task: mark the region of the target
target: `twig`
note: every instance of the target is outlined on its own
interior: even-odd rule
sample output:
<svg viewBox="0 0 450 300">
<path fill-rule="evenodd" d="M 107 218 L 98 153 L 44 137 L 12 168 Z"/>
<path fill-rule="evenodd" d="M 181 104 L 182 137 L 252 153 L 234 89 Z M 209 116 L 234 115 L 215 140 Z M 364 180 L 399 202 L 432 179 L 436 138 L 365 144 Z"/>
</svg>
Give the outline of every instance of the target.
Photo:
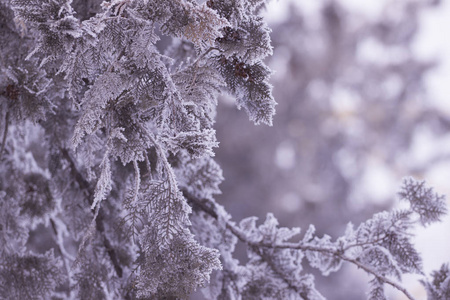
<svg viewBox="0 0 450 300">
<path fill-rule="evenodd" d="M 205 51 L 205 52 L 200 55 L 199 56 L 194 62 L 193 65 L 197 65 L 199 61 L 203 58 L 210 52 L 214 50 L 220 51 L 220 49 L 215 47 L 211 47 L 209 48 Z"/>
<path fill-rule="evenodd" d="M 70 270 L 69 262 L 67 261 L 70 259 L 74 259 L 67 252 L 64 246 L 63 240 L 62 233 L 58 231 L 57 226 L 53 218 L 50 218 L 50 223 L 57 240 L 56 242 L 58 249 L 57 249 L 62 258 L 66 271 L 69 275 Z M 69 276 L 68 277 L 68 281 L 71 286 L 73 285 L 73 281 L 71 277 Z M 72 295 L 72 292 L 73 291 L 69 290 L 69 299 Z"/>
<path fill-rule="evenodd" d="M 210 47 L 210 48 L 200 55 L 199 56 L 194 62 L 193 64 L 192 64 L 195 69 L 194 75 L 190 85 L 188 86 L 191 87 L 194 85 L 197 75 L 198 65 L 199 61 L 205 57 L 208 53 L 214 50 L 220 51 L 220 49 L 215 47 Z"/>
<path fill-rule="evenodd" d="M 7 111 L 5 115 L 5 120 L 4 131 L 3 135 L 2 142 L 0 150 L 0 160 L 2 157 L 6 141 L 7 134 L 9 125 L 9 111 Z"/>
<path fill-rule="evenodd" d="M 100 233 L 103 238 L 103 245 L 112 263 L 116 273 L 119 278 L 122 277 L 123 271 L 118 260 L 116 252 L 111 243 L 105 234 L 104 221 L 105 216 L 103 211 L 100 207 L 96 221 L 96 230 Z M 72 175 L 75 179 L 81 190 L 87 191 L 87 198 L 90 205 L 92 205 L 93 197 L 93 190 L 90 184 L 78 170 L 74 162 L 67 149 L 63 148 L 60 148 L 63 157 L 68 161 L 69 165 Z"/>
</svg>

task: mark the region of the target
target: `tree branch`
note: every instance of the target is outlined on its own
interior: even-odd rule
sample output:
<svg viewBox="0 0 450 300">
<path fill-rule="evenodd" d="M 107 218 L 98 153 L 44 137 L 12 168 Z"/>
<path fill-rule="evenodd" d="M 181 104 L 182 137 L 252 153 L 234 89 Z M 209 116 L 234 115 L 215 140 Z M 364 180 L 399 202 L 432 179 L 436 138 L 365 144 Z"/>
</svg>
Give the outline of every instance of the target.
<svg viewBox="0 0 450 300">
<path fill-rule="evenodd" d="M 112 263 L 116 273 L 119 278 L 122 278 L 123 271 L 118 260 L 116 252 L 111 243 L 107 237 L 104 231 L 104 220 L 105 216 L 103 211 L 104 210 L 100 208 L 98 215 L 96 219 L 96 229 L 101 235 L 103 239 L 103 245 Z M 87 198 L 90 205 L 92 205 L 93 199 L 93 190 L 90 184 L 78 170 L 74 162 L 67 149 L 63 148 L 60 148 L 63 157 L 68 161 L 69 165 L 72 175 L 75 179 L 81 189 L 87 192 Z"/>
<path fill-rule="evenodd" d="M 407 298 L 411 300 L 415 300 L 415 298 L 403 287 L 394 281 L 390 279 L 385 276 L 378 274 L 376 271 L 356 260 L 348 257 L 343 254 L 338 255 L 338 257 L 345 261 L 349 262 L 353 264 L 354 264 L 368 273 L 373 275 L 377 278 L 385 283 L 390 285 L 404 294 Z"/>
<path fill-rule="evenodd" d="M 401 285 L 385 276 L 378 273 L 374 270 L 358 261 L 345 255 L 345 250 L 341 249 L 326 247 L 321 247 L 309 244 L 302 241 L 295 243 L 285 242 L 277 244 L 258 242 L 253 242 L 247 239 L 246 235 L 231 221 L 226 221 L 225 226 L 232 233 L 242 242 L 251 248 L 265 261 L 266 261 L 276 274 L 280 275 L 281 278 L 287 282 L 289 287 L 292 286 L 285 279 L 271 262 L 271 259 L 266 256 L 262 251 L 263 248 L 282 249 L 292 249 L 296 250 L 317 252 L 324 253 L 335 256 L 345 261 L 353 264 L 387 284 L 390 285 L 401 292 L 410 300 L 415 300 L 415 298 Z M 184 196 L 189 201 L 217 220 L 219 217 L 216 211 L 216 203 L 215 203 L 209 199 L 199 199 L 192 195 L 187 190 L 182 190 Z"/>
</svg>

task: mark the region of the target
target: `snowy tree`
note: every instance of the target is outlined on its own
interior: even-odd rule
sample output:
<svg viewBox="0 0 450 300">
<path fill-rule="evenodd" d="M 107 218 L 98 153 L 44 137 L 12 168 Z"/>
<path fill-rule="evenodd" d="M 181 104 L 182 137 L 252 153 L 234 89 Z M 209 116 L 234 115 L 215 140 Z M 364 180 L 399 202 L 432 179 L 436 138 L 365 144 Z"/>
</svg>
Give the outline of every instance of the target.
<svg viewBox="0 0 450 300">
<path fill-rule="evenodd" d="M 414 227 L 439 221 L 446 212 L 444 197 L 421 181 L 410 178 L 404 180 L 398 196 L 407 203 L 406 208 L 379 213 L 355 227 L 349 224 L 345 233 L 335 241 L 326 235 L 318 237 L 312 224 L 302 236 L 299 228 L 281 228 L 271 212 L 259 226 L 255 217 L 246 218 L 237 223 L 216 200 L 223 172 L 213 158 L 218 143 L 214 128 L 218 95 L 227 93 L 255 124 L 272 125 L 276 105 L 269 80 L 272 71 L 262 61 L 272 53 L 269 27 L 260 15 L 265 1 L 211 0 L 201 3 L 191 0 L 110 0 L 0 0 L 1 61 L 0 94 L 2 136 L 0 152 L 0 296 L 5 299 L 185 299 L 200 287 L 207 299 L 325 299 L 314 286 L 314 277 L 303 265 L 308 264 L 325 275 L 339 270 L 343 262 L 353 264 L 371 276 L 369 299 L 385 299 L 384 286 L 389 285 L 414 299 L 399 281 L 404 273 L 423 273 L 420 255 L 410 240 Z M 431 282 L 422 280 L 433 300 L 448 294 L 448 267 L 444 265 Z M 248 262 L 242 265 L 233 255 L 238 240 L 248 246 Z"/>
</svg>

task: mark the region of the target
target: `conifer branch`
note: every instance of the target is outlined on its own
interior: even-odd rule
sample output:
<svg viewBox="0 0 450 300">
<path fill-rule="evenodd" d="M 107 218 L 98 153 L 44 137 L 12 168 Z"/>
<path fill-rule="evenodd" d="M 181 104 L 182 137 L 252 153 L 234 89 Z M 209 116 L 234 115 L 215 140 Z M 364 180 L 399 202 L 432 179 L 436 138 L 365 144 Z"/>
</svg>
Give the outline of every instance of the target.
<svg viewBox="0 0 450 300">
<path fill-rule="evenodd" d="M 290 282 L 286 279 L 282 273 L 278 272 L 276 267 L 268 256 L 264 254 L 263 249 L 291 249 L 315 252 L 332 255 L 338 258 L 353 264 L 387 284 L 390 285 L 401 292 L 410 300 L 416 300 L 404 287 L 360 262 L 345 255 L 345 249 L 338 249 L 326 247 L 315 246 L 301 241 L 297 243 L 284 242 L 280 244 L 275 244 L 250 241 L 245 235 L 233 222 L 226 220 L 225 226 L 231 232 L 242 242 L 255 251 L 263 260 L 267 262 L 277 275 L 285 281 L 293 289 L 297 290 L 295 286 L 292 286 Z M 192 203 L 215 219 L 220 219 L 216 211 L 216 204 L 212 201 L 208 199 L 198 199 L 185 190 L 183 190 L 183 195 Z M 354 244 L 351 246 L 358 246 Z"/>
<path fill-rule="evenodd" d="M 102 238 L 104 247 L 109 257 L 117 275 L 120 279 L 122 277 L 123 271 L 117 257 L 116 251 L 109 240 L 106 236 L 103 223 L 105 216 L 102 208 L 98 206 L 98 214 L 95 220 L 96 224 L 96 229 L 100 234 Z M 87 200 L 91 206 L 93 202 L 93 194 L 94 196 L 93 187 L 89 183 L 79 171 L 76 166 L 72 158 L 67 149 L 63 148 L 59 148 L 62 154 L 64 159 L 69 163 L 69 167 L 72 174 L 79 186 L 81 190 L 85 191 Z"/>
<path fill-rule="evenodd" d="M 409 300 L 415 300 L 416 298 L 411 295 L 404 287 L 392 280 L 375 271 L 369 267 L 354 259 L 348 257 L 343 254 L 341 254 L 337 253 L 336 255 L 341 259 L 348 262 L 353 264 L 367 272 L 367 273 L 372 275 L 377 278 L 381 281 L 392 286 L 393 287 L 404 294 Z"/>
</svg>

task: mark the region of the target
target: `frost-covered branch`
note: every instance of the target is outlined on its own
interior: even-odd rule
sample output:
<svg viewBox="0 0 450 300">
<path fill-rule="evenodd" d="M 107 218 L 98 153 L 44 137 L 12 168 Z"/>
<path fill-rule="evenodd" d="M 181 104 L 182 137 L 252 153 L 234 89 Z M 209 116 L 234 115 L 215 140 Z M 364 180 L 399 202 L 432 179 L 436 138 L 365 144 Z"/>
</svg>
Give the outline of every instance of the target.
<svg viewBox="0 0 450 300">
<path fill-rule="evenodd" d="M 405 288 L 398 283 L 383 275 L 358 261 L 358 260 L 350 258 L 342 254 L 338 255 L 338 257 L 343 260 L 355 265 L 360 268 L 362 269 L 369 274 L 371 274 L 382 282 L 390 285 L 396 289 L 404 294 L 407 298 L 411 300 L 415 300 L 416 298 L 412 296 L 410 292 Z"/>
<path fill-rule="evenodd" d="M 349 225 L 346 235 L 333 242 L 326 236 L 320 239 L 313 236 L 314 232 L 309 230 L 300 242 L 289 242 L 285 240 L 265 240 L 254 224 L 254 218 L 243 222 L 248 225 L 237 226 L 234 222 L 222 216 L 218 212 L 224 213 L 212 199 L 198 199 L 186 190 L 182 191 L 189 201 L 214 218 L 264 261 L 268 264 L 273 271 L 288 284 L 289 288 L 297 290 L 284 276 L 288 275 L 279 271 L 273 260 L 276 259 L 276 252 L 266 252 L 271 249 L 297 250 L 305 254 L 311 265 L 319 269 L 325 274 L 339 269 L 342 260 L 355 265 L 376 278 L 378 283 L 371 292 L 378 293 L 379 283 L 389 285 L 400 291 L 410 300 L 415 299 L 409 291 L 396 281 L 389 277 L 393 276 L 400 280 L 401 274 L 411 272 L 421 273 L 421 259 L 409 240 L 411 236 L 410 232 L 414 223 L 425 224 L 424 220 L 430 220 L 437 221 L 447 212 L 443 196 L 436 194 L 422 182 L 407 177 L 404 182 L 400 195 L 402 199 L 410 202 L 410 208 L 406 210 L 380 214 L 360 225 L 356 231 Z M 414 213 L 418 216 L 420 221 L 413 221 Z M 420 211 L 416 208 L 420 206 Z"/>
</svg>

